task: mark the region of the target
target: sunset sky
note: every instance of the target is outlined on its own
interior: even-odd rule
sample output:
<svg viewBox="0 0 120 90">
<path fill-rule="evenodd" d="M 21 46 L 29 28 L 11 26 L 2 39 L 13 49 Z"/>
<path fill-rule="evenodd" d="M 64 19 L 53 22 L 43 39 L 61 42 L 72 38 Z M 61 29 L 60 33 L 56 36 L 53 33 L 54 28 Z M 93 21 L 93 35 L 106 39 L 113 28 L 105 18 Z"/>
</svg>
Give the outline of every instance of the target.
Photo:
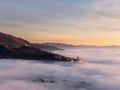
<svg viewBox="0 0 120 90">
<path fill-rule="evenodd" d="M 21 37 L 28 40 L 32 42 L 56 42 L 69 43 L 77 45 L 83 44 L 88 45 L 120 45 L 120 0 L 0 0 L 0 31 L 6 33 Z"/>
</svg>

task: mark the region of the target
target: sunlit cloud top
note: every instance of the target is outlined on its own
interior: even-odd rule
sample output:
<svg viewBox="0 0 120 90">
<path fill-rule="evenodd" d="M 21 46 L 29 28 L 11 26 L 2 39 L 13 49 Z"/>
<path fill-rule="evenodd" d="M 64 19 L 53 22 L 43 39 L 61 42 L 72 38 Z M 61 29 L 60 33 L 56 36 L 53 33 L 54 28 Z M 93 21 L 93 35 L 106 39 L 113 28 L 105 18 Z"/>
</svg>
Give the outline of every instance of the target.
<svg viewBox="0 0 120 90">
<path fill-rule="evenodd" d="M 0 0 L 0 31 L 16 35 L 22 37 L 31 41 L 32 42 L 44 42 L 48 41 L 53 42 L 59 42 L 77 44 L 98 45 L 120 45 L 120 0 Z"/>
</svg>

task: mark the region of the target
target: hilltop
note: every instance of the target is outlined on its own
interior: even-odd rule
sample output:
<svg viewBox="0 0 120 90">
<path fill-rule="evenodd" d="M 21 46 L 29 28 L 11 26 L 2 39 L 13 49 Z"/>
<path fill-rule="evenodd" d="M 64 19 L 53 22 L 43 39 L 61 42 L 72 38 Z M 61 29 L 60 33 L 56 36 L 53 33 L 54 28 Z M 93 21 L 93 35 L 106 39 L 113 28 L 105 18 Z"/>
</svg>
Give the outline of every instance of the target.
<svg viewBox="0 0 120 90">
<path fill-rule="evenodd" d="M 75 59 L 68 57 L 67 57 L 57 54 L 45 51 L 44 51 L 41 49 L 34 46 L 28 41 L 21 38 L 18 38 L 14 36 L 2 33 L 0 33 L 0 58 L 4 58 L 19 59 L 25 59 L 32 60 L 30 59 L 34 60 L 32 59 L 37 60 L 44 60 L 59 61 L 68 61 L 75 60 Z"/>
</svg>

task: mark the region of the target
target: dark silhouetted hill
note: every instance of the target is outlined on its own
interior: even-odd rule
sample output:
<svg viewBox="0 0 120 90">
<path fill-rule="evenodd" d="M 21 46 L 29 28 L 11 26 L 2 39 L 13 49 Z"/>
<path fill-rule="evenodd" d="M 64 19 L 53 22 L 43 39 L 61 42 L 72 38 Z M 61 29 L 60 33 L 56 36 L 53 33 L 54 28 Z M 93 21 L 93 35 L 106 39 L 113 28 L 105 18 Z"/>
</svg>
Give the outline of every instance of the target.
<svg viewBox="0 0 120 90">
<path fill-rule="evenodd" d="M 58 54 L 53 53 L 44 51 L 43 50 L 32 45 L 32 44 L 25 40 L 20 38 L 18 38 L 14 36 L 3 33 L 0 33 L 0 58 L 2 58 L 7 59 L 5 58 L 12 59 L 24 59 L 31 60 L 29 59 L 36 60 L 42 60 L 57 61 L 68 61 L 75 60 L 75 59 L 68 57 L 63 56 Z M 52 47 L 44 46 L 44 45 L 40 48 L 44 47 L 46 48 L 50 48 Z M 59 48 L 55 48 L 53 49 L 57 49 Z M 12 45 L 12 49 L 11 47 Z"/>
<path fill-rule="evenodd" d="M 21 38 L 16 37 L 8 34 L 2 33 L 0 31 L 0 44 L 10 45 L 8 46 L 11 47 L 17 47 L 27 44 L 29 45 L 31 43 Z"/>
<path fill-rule="evenodd" d="M 6 59 L 6 58 L 9 59 L 21 59 L 34 60 L 46 61 L 45 60 L 49 61 L 47 60 L 52 61 L 71 61 L 72 60 L 76 61 L 77 60 L 69 57 L 66 57 L 61 55 L 49 52 L 43 51 L 37 48 L 30 46 L 25 46 L 25 45 L 18 48 L 14 48 L 10 49 L 12 48 L 7 48 L 6 45 L 0 45 L 0 58 L 3 59 L 3 58 Z"/>
</svg>

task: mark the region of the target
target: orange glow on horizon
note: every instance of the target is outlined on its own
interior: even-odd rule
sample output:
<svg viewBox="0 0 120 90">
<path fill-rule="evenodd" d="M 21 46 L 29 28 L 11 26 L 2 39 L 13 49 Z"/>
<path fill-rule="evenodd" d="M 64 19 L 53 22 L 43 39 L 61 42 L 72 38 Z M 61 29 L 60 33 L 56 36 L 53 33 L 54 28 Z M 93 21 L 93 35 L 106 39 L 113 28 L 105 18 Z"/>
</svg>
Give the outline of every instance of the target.
<svg viewBox="0 0 120 90">
<path fill-rule="evenodd" d="M 75 41 L 77 40 L 45 40 L 37 39 L 39 40 L 35 39 L 29 39 L 29 41 L 36 43 L 43 43 L 48 42 L 61 43 L 69 44 L 76 45 L 88 45 L 101 46 L 112 46 L 113 45 L 120 46 L 120 41 L 118 40 L 115 41 L 114 39 L 113 41 L 115 42 L 112 42 L 112 40 L 81 40 Z"/>
<path fill-rule="evenodd" d="M 50 42 L 61 43 L 69 44 L 78 45 L 88 45 L 103 46 L 109 46 L 113 45 L 120 46 L 120 40 L 111 36 L 108 36 L 113 38 L 108 38 L 106 39 L 105 34 L 103 38 L 96 38 L 98 37 L 94 38 L 95 37 L 89 38 L 89 36 L 85 38 L 85 37 L 74 38 L 76 37 L 74 36 L 69 36 L 71 35 L 67 36 L 68 35 L 64 36 L 66 35 L 57 34 L 45 33 L 40 33 L 42 34 L 38 33 L 34 32 L 35 33 L 24 33 L 20 32 L 22 33 L 16 33 L 12 34 L 11 32 L 11 35 L 22 38 L 31 42 L 36 43 Z M 10 34 L 9 32 L 8 34 Z"/>
</svg>

